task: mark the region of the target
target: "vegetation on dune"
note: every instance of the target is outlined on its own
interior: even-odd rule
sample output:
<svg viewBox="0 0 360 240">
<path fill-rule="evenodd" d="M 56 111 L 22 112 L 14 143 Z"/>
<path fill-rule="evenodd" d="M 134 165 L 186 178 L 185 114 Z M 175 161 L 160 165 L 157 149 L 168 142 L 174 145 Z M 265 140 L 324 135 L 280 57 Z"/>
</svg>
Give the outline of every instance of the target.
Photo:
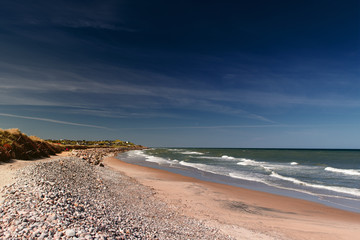
<svg viewBox="0 0 360 240">
<path fill-rule="evenodd" d="M 28 136 L 24 134 L 18 129 L 12 129 L 4 130 L 0 129 L 0 161 L 5 161 L 11 159 L 20 159 L 27 160 L 45 157 L 47 157 L 50 155 L 54 155 L 64 150 L 64 147 L 60 145 L 51 143 L 34 136 Z"/>
<path fill-rule="evenodd" d="M 143 146 L 137 145 L 133 143 L 128 141 L 116 140 L 100 140 L 96 141 L 80 140 L 72 140 L 62 139 L 60 140 L 46 140 L 49 142 L 57 144 L 60 144 L 68 148 L 74 149 L 89 148 L 120 148 L 137 147 L 141 147 Z"/>
<path fill-rule="evenodd" d="M 28 160 L 45 157 L 49 157 L 49 155 L 54 155 L 62 151 L 72 149 L 102 148 L 121 148 L 121 150 L 127 150 L 140 148 L 144 148 L 143 146 L 132 143 L 127 141 L 115 140 L 85 141 L 87 140 L 43 140 L 35 136 L 28 136 L 24 134 L 18 129 L 10 129 L 4 130 L 0 129 L 0 161 L 6 161 L 12 159 L 17 159 Z"/>
</svg>

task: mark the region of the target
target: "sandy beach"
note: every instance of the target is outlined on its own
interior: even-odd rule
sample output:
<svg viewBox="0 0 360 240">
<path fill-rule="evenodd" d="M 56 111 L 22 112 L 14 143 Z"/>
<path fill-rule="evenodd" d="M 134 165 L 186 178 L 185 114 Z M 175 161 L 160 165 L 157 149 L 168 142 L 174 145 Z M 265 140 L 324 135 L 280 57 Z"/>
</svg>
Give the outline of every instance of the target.
<svg viewBox="0 0 360 240">
<path fill-rule="evenodd" d="M 355 239 L 360 233 L 360 214 L 328 207 L 317 203 L 200 180 L 156 169 L 125 163 L 114 157 L 108 157 L 103 160 L 105 167 L 95 166 L 78 157 L 67 157 L 68 152 L 49 158 L 32 161 L 15 160 L 0 165 L 0 186 L 5 188 L 5 198 L 1 199 L 0 219 L 2 226 L 0 233 L 9 237 L 14 236 L 65 239 L 72 237 L 83 239 L 95 239 L 103 236 L 111 239 L 117 236 L 121 239 L 136 239 L 140 236 L 153 240 L 155 235 L 160 239 L 258 239 L 266 240 L 281 239 Z M 22 175 L 20 179 L 18 169 Z M 74 214 L 78 217 L 70 218 Z"/>
<path fill-rule="evenodd" d="M 157 197 L 173 206 L 180 213 L 203 221 L 208 225 L 219 229 L 226 234 L 238 239 L 345 239 L 354 239 L 360 235 L 360 214 L 345 211 L 325 206 L 317 203 L 261 192 L 215 183 L 207 182 L 161 170 L 129 164 L 112 157 L 104 159 L 104 164 L 112 169 L 122 172 L 154 190 Z"/>
</svg>

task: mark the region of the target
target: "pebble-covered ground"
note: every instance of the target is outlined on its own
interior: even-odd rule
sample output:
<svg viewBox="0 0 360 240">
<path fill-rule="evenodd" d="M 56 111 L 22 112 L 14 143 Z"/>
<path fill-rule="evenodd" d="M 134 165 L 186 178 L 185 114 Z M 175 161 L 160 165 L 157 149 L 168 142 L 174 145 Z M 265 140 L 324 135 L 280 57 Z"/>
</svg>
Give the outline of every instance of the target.
<svg viewBox="0 0 360 240">
<path fill-rule="evenodd" d="M 208 227 L 196 220 L 178 214 L 163 202 L 157 200 L 152 190 L 138 183 L 133 179 L 103 167 L 92 165 L 83 160 L 73 157 L 67 157 L 50 162 L 33 164 L 19 171 L 16 183 L 5 187 L 0 194 L 4 195 L 4 199 L 0 206 L 0 239 L 148 239 L 229 239 L 213 229 Z"/>
<path fill-rule="evenodd" d="M 94 165 L 98 165 L 98 164 L 102 165 L 102 161 L 105 157 L 114 156 L 125 151 L 141 149 L 144 149 L 144 147 L 129 147 L 125 148 L 90 148 L 86 149 L 72 150 L 70 154 L 75 157 L 77 157 L 87 161 L 89 163 Z"/>
</svg>

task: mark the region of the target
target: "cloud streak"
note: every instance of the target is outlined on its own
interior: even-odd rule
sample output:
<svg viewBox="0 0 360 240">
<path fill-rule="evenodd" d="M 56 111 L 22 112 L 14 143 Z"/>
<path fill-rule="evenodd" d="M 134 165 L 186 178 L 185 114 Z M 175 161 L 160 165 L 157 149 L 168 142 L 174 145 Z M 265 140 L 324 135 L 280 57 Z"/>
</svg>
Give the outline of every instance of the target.
<svg viewBox="0 0 360 240">
<path fill-rule="evenodd" d="M 38 67 L 7 63 L 3 61 L 0 65 L 0 94 L 0 105 L 21 105 L 68 106 L 88 109 L 87 114 L 98 116 L 96 109 L 105 107 L 112 110 L 105 114 L 98 112 L 102 117 L 139 118 L 160 118 L 171 115 L 171 118 L 184 118 L 178 114 L 166 114 L 167 109 L 206 112 L 213 114 L 237 116 L 265 123 L 276 123 L 262 112 L 251 109 L 267 108 L 283 109 L 293 106 L 303 106 L 315 108 L 327 107 L 336 108 L 352 108 L 360 106 L 360 99 L 349 99 L 341 94 L 328 92 L 319 96 L 283 93 L 264 89 L 258 90 L 236 88 L 232 89 L 218 89 L 196 88 L 190 84 L 185 84 L 179 87 L 175 84 L 182 81 L 181 77 L 174 77 L 150 71 L 111 66 L 97 65 L 92 69 L 88 66 L 79 66 L 75 69 L 61 70 L 51 66 L 43 67 Z M 111 80 L 106 79 L 101 81 L 94 76 L 101 72 L 114 72 L 115 80 L 113 75 Z M 85 113 L 79 110 L 79 114 Z"/>
<path fill-rule="evenodd" d="M 75 126 L 92 128 L 105 129 L 109 129 L 109 128 L 102 126 L 92 125 L 88 124 L 84 124 L 71 122 L 63 121 L 52 119 L 35 117 L 18 115 L 4 113 L 0 113 L 0 116 L 15 118 L 26 119 L 42 121 L 54 123 L 66 125 L 70 125 Z"/>
<path fill-rule="evenodd" d="M 150 97 L 160 99 L 166 99 L 168 104 L 172 103 L 176 104 L 197 103 L 201 105 L 201 101 L 209 103 L 210 102 L 221 104 L 218 102 L 238 103 L 251 104 L 257 106 L 269 106 L 277 107 L 293 105 L 301 105 L 319 107 L 356 107 L 360 106 L 360 99 L 349 99 L 337 92 L 335 93 L 328 92 L 318 96 L 302 95 L 301 93 L 293 94 L 263 90 L 259 91 L 251 89 L 229 89 L 225 90 L 195 89 L 191 86 L 185 87 L 170 87 L 163 83 L 178 83 L 182 81 L 180 77 L 175 78 L 164 74 L 160 74 L 150 71 L 127 68 L 122 68 L 110 66 L 93 66 L 99 72 L 114 72 L 117 78 L 110 81 L 85 76 L 84 73 L 95 72 L 88 66 L 78 68 L 80 72 L 75 72 L 74 69 L 67 71 L 49 67 L 45 68 L 38 67 L 22 66 L 18 64 L 12 64 L 4 62 L 0 62 L 0 68 L 2 72 L 0 75 L 0 89 L 8 90 L 21 91 L 63 92 L 65 94 L 78 93 L 101 94 L 112 94 L 116 96 L 124 95 L 138 97 Z M 153 82 L 159 82 L 155 86 Z"/>
<path fill-rule="evenodd" d="M 136 130 L 134 129 L 141 130 L 164 130 L 183 129 L 223 129 L 242 128 L 262 128 L 281 127 L 289 127 L 288 125 L 276 124 L 270 124 L 268 125 L 226 125 L 202 126 L 182 126 L 162 127 L 150 127 L 130 128 L 121 128 L 119 129 Z"/>
</svg>

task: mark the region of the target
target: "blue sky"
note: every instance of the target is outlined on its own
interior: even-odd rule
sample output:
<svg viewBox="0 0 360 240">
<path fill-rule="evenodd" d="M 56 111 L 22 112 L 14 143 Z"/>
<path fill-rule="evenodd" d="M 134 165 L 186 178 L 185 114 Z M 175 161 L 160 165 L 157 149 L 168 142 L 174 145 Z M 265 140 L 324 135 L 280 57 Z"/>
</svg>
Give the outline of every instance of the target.
<svg viewBox="0 0 360 240">
<path fill-rule="evenodd" d="M 360 1 L 306 1 L 120 1 L 39 1 L 13 0 L 0 2 L 0 128 L 19 128 L 26 133 L 44 138 L 93 139 L 122 139 L 149 146 L 232 147 L 360 148 Z"/>
</svg>

